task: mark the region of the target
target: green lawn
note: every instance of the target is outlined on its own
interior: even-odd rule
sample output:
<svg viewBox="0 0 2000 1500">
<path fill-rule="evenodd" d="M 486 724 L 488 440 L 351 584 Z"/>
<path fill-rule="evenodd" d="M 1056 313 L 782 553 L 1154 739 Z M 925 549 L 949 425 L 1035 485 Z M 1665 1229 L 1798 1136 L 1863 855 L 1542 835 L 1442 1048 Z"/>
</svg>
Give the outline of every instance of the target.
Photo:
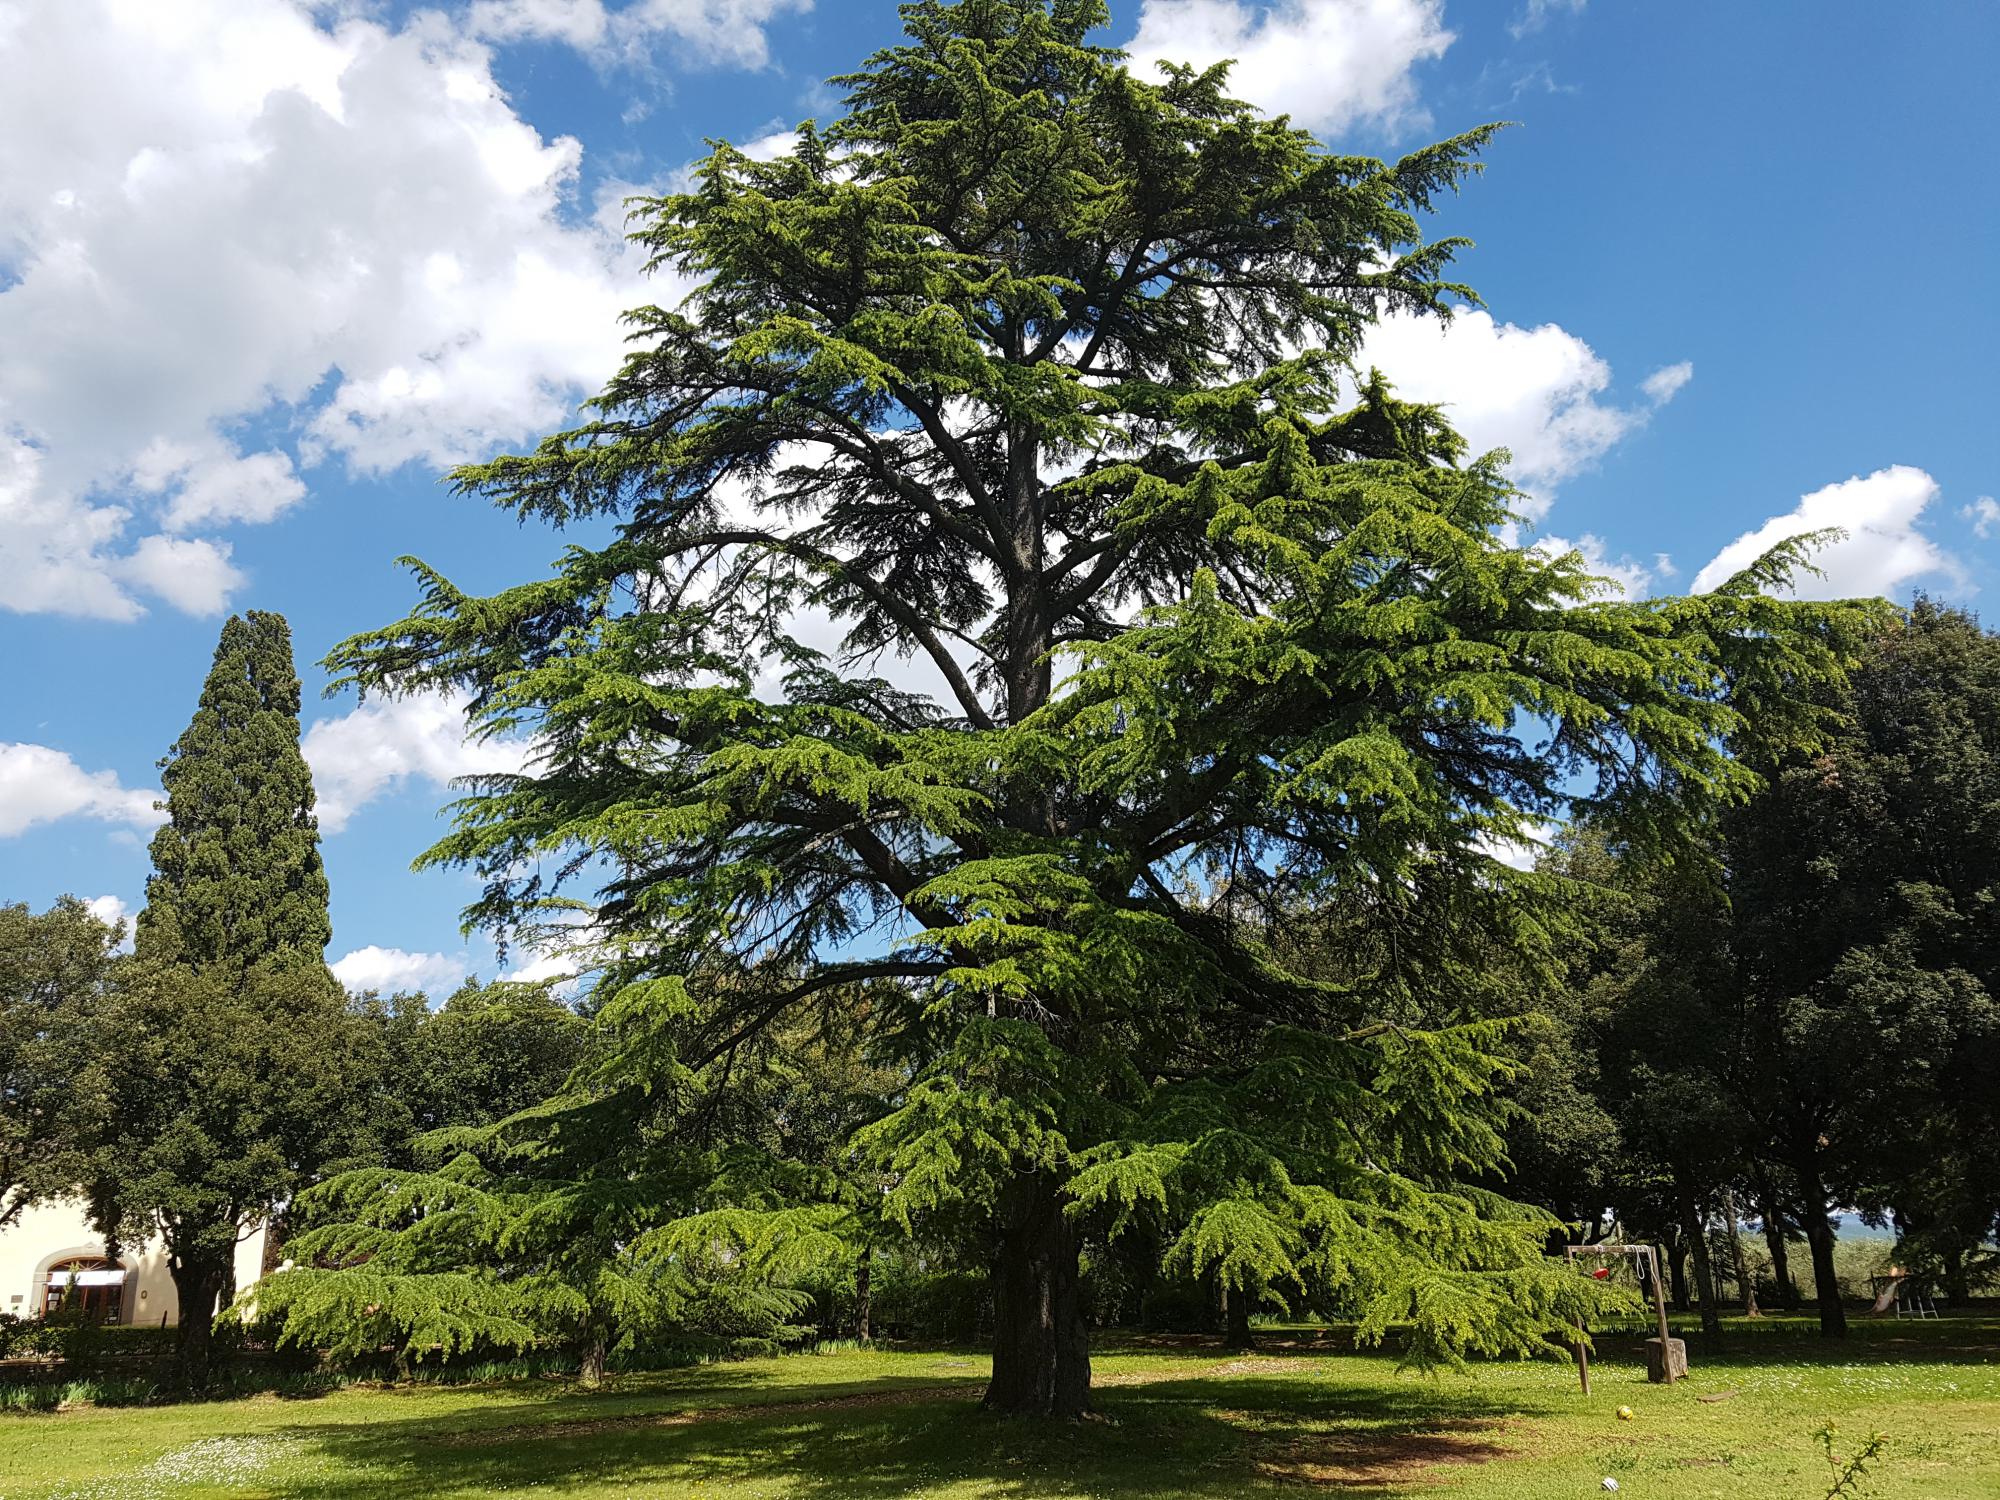
<svg viewBox="0 0 2000 1500">
<path fill-rule="evenodd" d="M 1674 1389 L 1647 1386 L 1632 1341 L 1603 1341 L 1590 1399 L 1579 1395 L 1573 1371 L 1556 1365 L 1485 1366 L 1469 1377 L 1398 1375 L 1391 1357 L 1330 1352 L 1307 1334 L 1265 1333 L 1266 1348 L 1245 1359 L 1179 1343 L 1113 1345 L 1096 1359 L 1102 1420 L 1058 1429 L 986 1418 L 974 1408 L 985 1362 L 971 1353 L 892 1351 L 801 1356 L 626 1377 L 612 1390 L 587 1396 L 550 1381 L 453 1388 L 351 1389 L 301 1401 L 272 1397 L 180 1407 L 88 1410 L 0 1418 L 0 1500 L 163 1500 L 212 1495 L 358 1500 L 387 1496 L 737 1497 L 1236 1496 L 1322 1490 L 1342 1496 L 1428 1495 L 1539 1500 L 1595 1494 L 1612 1475 L 1626 1497 L 1821 1497 L 1827 1487 L 1812 1430 L 1831 1417 L 1846 1435 L 1881 1428 L 1891 1440 L 1871 1493 L 1900 1500 L 1989 1500 L 2000 1492 L 2000 1320 L 1965 1318 L 1930 1324 L 1863 1323 L 1845 1346 L 1826 1347 L 1795 1321 L 1732 1326 L 1727 1355 L 1694 1354 L 1695 1373 Z M 1615 1420 L 1619 1403 L 1635 1407 L 1635 1421 Z"/>
</svg>

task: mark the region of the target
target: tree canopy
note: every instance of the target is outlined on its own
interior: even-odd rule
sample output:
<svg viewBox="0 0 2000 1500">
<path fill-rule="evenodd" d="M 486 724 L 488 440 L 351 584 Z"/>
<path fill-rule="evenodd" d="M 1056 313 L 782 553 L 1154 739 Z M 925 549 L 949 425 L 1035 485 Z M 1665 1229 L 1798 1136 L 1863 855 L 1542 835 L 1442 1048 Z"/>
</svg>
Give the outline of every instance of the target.
<svg viewBox="0 0 2000 1500">
<path fill-rule="evenodd" d="M 69 1120 L 78 1072 L 88 1054 L 76 1033 L 77 1022 L 106 981 L 123 926 L 101 922 L 83 902 L 66 896 L 39 915 L 21 903 L 0 906 L 0 1232 L 35 1198 L 74 1193 L 80 1178 L 80 1164 Z"/>
<path fill-rule="evenodd" d="M 1501 1160 L 1498 1023 L 1476 1018 L 1418 1031 L 1381 1003 L 1420 958 L 1439 973 L 1468 931 L 1544 963 L 1563 940 L 1562 881 L 1512 870 L 1491 852 L 1550 817 L 1589 816 L 1636 845 L 1665 845 L 1754 781 L 1737 750 L 1812 740 L 1824 713 L 1799 687 L 1837 670 L 1863 625 L 1862 611 L 1770 599 L 1798 545 L 1700 599 L 1618 600 L 1574 556 L 1517 546 L 1504 455 L 1470 456 L 1440 410 L 1400 400 L 1354 356 L 1379 317 L 1444 317 L 1472 294 L 1448 277 L 1462 240 L 1424 237 L 1424 218 L 1473 171 L 1486 127 L 1386 163 L 1340 153 L 1228 96 L 1226 67 L 1137 76 L 1088 36 L 1105 18 L 1098 0 L 925 0 L 903 7 L 906 38 L 842 79 L 842 113 L 769 163 L 717 145 L 688 191 L 636 204 L 635 233 L 682 300 L 630 314 L 632 350 L 581 426 L 455 478 L 525 520 L 609 523 L 610 541 L 572 545 L 548 577 L 480 598 L 418 564 L 423 599 L 409 618 L 344 644 L 330 662 L 363 690 L 467 689 L 481 730 L 535 735 L 533 767 L 482 782 L 427 861 L 472 866 L 487 882 L 468 918 L 507 929 L 585 920 L 629 1065 L 700 1078 L 814 996 L 868 982 L 894 995 L 869 1022 L 913 1077 L 899 1107 L 861 1132 L 900 1225 L 957 1224 L 996 1268 L 994 1407 L 1073 1415 L 1089 1401 L 1077 1245 L 1152 1215 L 1175 1226 L 1166 1253 L 1231 1285 L 1332 1284 L 1352 1292 L 1370 1333 L 1409 1318 L 1414 1358 L 1541 1350 L 1592 1293 L 1539 1255 L 1551 1220 L 1468 1184 Z M 1336 893 L 1365 916 L 1388 958 L 1337 983 L 1304 976 L 1267 942 L 1270 915 Z"/>
</svg>

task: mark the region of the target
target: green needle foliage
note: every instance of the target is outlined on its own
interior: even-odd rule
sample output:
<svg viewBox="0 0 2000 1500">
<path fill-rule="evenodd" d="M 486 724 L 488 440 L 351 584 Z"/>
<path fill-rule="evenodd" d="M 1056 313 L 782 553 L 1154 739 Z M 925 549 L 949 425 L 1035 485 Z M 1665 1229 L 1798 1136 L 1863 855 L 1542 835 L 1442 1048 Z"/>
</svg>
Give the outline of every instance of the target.
<svg viewBox="0 0 2000 1500">
<path fill-rule="evenodd" d="M 1228 95 L 1226 68 L 1137 77 L 1088 36 L 1107 19 L 1099 0 L 927 0 L 903 7 L 907 38 L 844 79 L 845 112 L 771 163 L 717 145 L 687 192 L 638 203 L 635 228 L 675 301 L 630 314 L 632 351 L 580 427 L 455 476 L 522 519 L 611 524 L 608 542 L 571 547 L 548 578 L 480 598 L 416 563 L 424 597 L 410 618 L 337 649 L 330 664 L 365 691 L 465 687 L 482 730 L 537 735 L 532 772 L 481 783 L 426 862 L 470 865 L 488 884 L 468 919 L 507 928 L 574 917 L 563 879 L 605 871 L 588 916 L 632 1033 L 631 1068 L 700 1078 L 818 994 L 866 982 L 898 997 L 870 1012 L 880 1043 L 913 1070 L 907 1097 L 859 1138 L 889 1176 L 891 1216 L 995 1266 L 994 1408 L 1072 1416 L 1090 1399 L 1078 1245 L 1147 1215 L 1172 1228 L 1171 1256 L 1234 1286 L 1319 1282 L 1353 1290 L 1371 1333 L 1410 1319 L 1414 1358 L 1545 1351 L 1589 1293 L 1539 1258 L 1552 1221 L 1461 1185 L 1499 1166 L 1502 1072 L 1488 1023 L 1416 1031 L 1375 1024 L 1406 963 L 1441 973 L 1469 937 L 1544 961 L 1564 943 L 1561 881 L 1511 870 L 1488 852 L 1546 818 L 1585 815 L 1654 846 L 1750 786 L 1737 739 L 1810 740 L 1821 720 L 1798 684 L 1836 672 L 1861 624 L 1857 611 L 1768 599 L 1803 543 L 1705 598 L 1619 601 L 1579 561 L 1515 546 L 1503 453 L 1473 459 L 1437 409 L 1400 401 L 1353 359 L 1368 324 L 1386 314 L 1443 317 L 1472 293 L 1447 278 L 1462 240 L 1424 240 L 1420 219 L 1473 172 L 1486 127 L 1388 163 L 1337 153 Z M 1336 896 L 1373 912 L 1389 968 L 1336 984 L 1307 979 L 1273 954 L 1267 917 Z M 872 675 L 884 653 L 916 660 L 929 693 Z M 827 616 L 845 632 L 830 656 L 804 639 Z M 1461 920 L 1425 926 L 1434 899 Z"/>
<path fill-rule="evenodd" d="M 343 1174 L 303 1194 L 297 1210 L 329 1221 L 295 1238 L 287 1252 L 300 1263 L 261 1282 L 254 1294 L 256 1310 L 281 1324 L 281 1341 L 324 1351 L 336 1361 L 393 1349 L 399 1364 L 507 1349 L 561 1348 L 575 1360 L 583 1384 L 601 1383 L 609 1356 L 636 1348 L 784 1337 L 806 1298 L 775 1284 L 774 1267 L 743 1250 L 727 1217 L 689 1217 L 669 1235 L 647 1234 L 642 1225 L 661 1200 L 642 1182 L 610 1194 L 582 1184 L 500 1175 L 468 1151 L 431 1173 L 370 1169 Z"/>
<path fill-rule="evenodd" d="M 416 1170 L 369 1168 L 343 1173 L 301 1194 L 293 1212 L 312 1226 L 287 1244 L 293 1263 L 254 1288 L 256 1311 L 281 1323 L 283 1340 L 347 1358 L 393 1348 L 402 1362 L 532 1347 L 564 1350 L 587 1385 L 600 1381 L 610 1355 L 670 1347 L 711 1348 L 802 1334 L 791 1322 L 808 1300 L 790 1285 L 841 1255 L 851 1210 L 835 1203 L 825 1174 L 772 1164 L 771 1122 L 837 1099 L 825 1086 L 789 1091 L 768 1057 L 744 1063 L 756 1082 L 698 1078 L 666 1061 L 633 1066 L 629 1053 L 646 1053 L 627 1016 L 646 1029 L 675 999 L 637 1008 L 628 996 L 604 1016 L 605 1053 L 582 1062 L 556 1097 L 493 1125 L 437 1131 L 417 1143 L 418 1155 L 443 1163 Z"/>
</svg>

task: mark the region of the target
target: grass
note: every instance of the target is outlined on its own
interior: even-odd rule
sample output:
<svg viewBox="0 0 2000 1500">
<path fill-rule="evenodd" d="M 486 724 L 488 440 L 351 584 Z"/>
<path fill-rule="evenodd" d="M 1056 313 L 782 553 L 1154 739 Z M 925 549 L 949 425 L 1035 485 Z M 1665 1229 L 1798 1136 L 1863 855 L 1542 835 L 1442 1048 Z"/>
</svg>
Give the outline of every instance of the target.
<svg viewBox="0 0 2000 1500">
<path fill-rule="evenodd" d="M 2000 1319 L 1965 1317 L 1924 1324 L 1862 1322 L 1846 1345 L 1826 1346 L 1798 1319 L 1732 1325 L 1720 1355 L 1691 1344 L 1692 1376 L 1672 1389 L 1646 1385 L 1636 1339 L 1601 1338 L 1592 1398 L 1581 1397 L 1573 1370 L 1553 1364 L 1483 1366 L 1467 1377 L 1397 1374 L 1392 1357 L 1333 1352 L 1315 1332 L 1266 1330 L 1258 1353 L 1235 1358 L 1193 1341 L 1114 1341 L 1094 1361 L 1102 1420 L 1059 1428 L 983 1417 L 974 1407 L 986 1361 L 973 1352 L 848 1350 L 631 1375 L 595 1395 L 549 1380 L 331 1390 L 314 1398 L 270 1396 L 189 1405 L 0 1416 L 0 1496 L 8 1500 L 185 1500 L 214 1496 L 357 1500 L 385 1495 L 754 1500 L 867 1500 L 871 1497 L 1233 1497 L 1251 1495 L 1436 1496 L 1462 1500 L 1551 1500 L 1599 1493 L 1603 1477 L 1616 1477 L 1624 1496 L 1820 1498 L 1829 1481 L 1814 1430 L 1831 1419 L 1846 1439 L 1880 1428 L 1890 1439 L 1867 1493 L 1902 1500 L 1987 1500 L 2000 1491 Z"/>
</svg>

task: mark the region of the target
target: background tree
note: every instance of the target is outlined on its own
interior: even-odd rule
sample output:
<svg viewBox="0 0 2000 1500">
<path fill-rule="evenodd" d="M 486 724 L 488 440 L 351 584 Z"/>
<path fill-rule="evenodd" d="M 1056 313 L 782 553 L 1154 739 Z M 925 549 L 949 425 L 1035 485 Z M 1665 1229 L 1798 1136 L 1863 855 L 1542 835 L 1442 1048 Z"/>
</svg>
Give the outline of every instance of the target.
<svg viewBox="0 0 2000 1500">
<path fill-rule="evenodd" d="M 1708 1232 L 1719 1213 L 1732 1264 L 1740 1260 L 1737 1185 L 1765 1223 L 1781 1300 L 1792 1301 L 1784 1235 L 1796 1223 L 1809 1243 L 1822 1332 L 1843 1334 L 1846 1316 L 1834 1258 L 1833 1211 L 1861 1207 L 1900 1226 L 1903 1258 L 1962 1296 L 1999 1211 L 1991 1169 L 1995 965 L 1983 918 L 2000 875 L 1994 751 L 2000 646 L 1968 616 L 1921 598 L 1905 618 L 1884 619 L 1846 679 L 1817 686 L 1837 728 L 1814 751 L 1771 754 L 1760 791 L 1712 821 L 1676 864 L 1664 865 L 1586 828 L 1565 838 L 1548 867 L 1617 894 L 1596 912 L 1589 952 L 1570 984 L 1595 1054 L 1600 1105 L 1618 1120 L 1624 1153 L 1611 1190 L 1627 1228 L 1659 1234 L 1690 1253 L 1707 1323 L 1715 1326 Z"/>
<path fill-rule="evenodd" d="M 1383 311 L 1440 316 L 1467 292 L 1445 278 L 1458 240 L 1424 241 L 1418 217 L 1466 176 L 1485 129 L 1388 163 L 1343 155 L 1227 96 L 1224 68 L 1139 80 L 1087 36 L 1106 19 L 1098 0 L 924 0 L 903 9 L 907 38 L 846 79 L 843 116 L 768 164 L 718 146 L 691 191 L 640 206 L 638 238 L 695 288 L 681 305 L 632 313 L 633 351 L 583 427 L 456 477 L 524 518 L 613 523 L 610 543 L 572 548 L 552 577 L 482 599 L 423 569 L 424 602 L 408 620 L 342 646 L 331 664 L 364 689 L 465 685 L 479 725 L 539 736 L 532 773 L 489 780 L 430 858 L 484 872 L 475 921 L 533 923 L 555 897 L 541 870 L 613 872 L 589 905 L 612 955 L 603 983 L 632 1014 L 654 1006 L 649 1065 L 697 1075 L 818 993 L 867 980 L 900 987 L 873 1022 L 912 1072 L 902 1104 L 859 1136 L 890 1178 L 889 1218 L 916 1234 L 954 1224 L 994 1269 L 993 1408 L 1072 1415 L 1089 1403 L 1078 1245 L 1157 1216 L 1180 1227 L 1166 1253 L 1199 1276 L 1347 1287 L 1372 1334 L 1408 1317 L 1415 1357 L 1545 1349 L 1590 1288 L 1541 1259 L 1549 1219 L 1466 1185 L 1500 1161 L 1499 1023 L 1414 1031 L 1377 1014 L 1374 979 L 1332 987 L 1291 972 L 1229 907 L 1255 886 L 1274 907 L 1364 889 L 1407 919 L 1434 892 L 1491 941 L 1542 954 L 1560 945 L 1559 883 L 1508 869 L 1486 851 L 1542 819 L 1585 810 L 1654 841 L 1748 781 L 1726 752 L 1752 706 L 1762 733 L 1809 735 L 1816 710 L 1795 688 L 1842 657 L 1849 611 L 1763 599 L 1777 562 L 1702 599 L 1609 603 L 1579 562 L 1507 546 L 1510 494 L 1497 457 L 1471 463 L 1437 411 L 1401 402 L 1351 366 L 1361 332 Z M 894 687 L 860 666 L 886 651 L 919 658 L 937 696 Z M 792 622 L 810 608 L 846 627 L 838 662 L 805 648 Z"/>
<path fill-rule="evenodd" d="M 417 1138 L 447 1127 L 491 1125 L 556 1095 L 583 1058 L 589 1043 L 591 1024 L 547 984 L 489 983 L 469 978 L 434 1008 L 425 994 L 362 995 L 356 1005 L 379 1044 L 378 1093 L 370 1111 L 381 1164 L 404 1169 L 416 1165 L 414 1146 Z"/>
<path fill-rule="evenodd" d="M 1881 633 L 1837 699 L 1844 727 L 1821 754 L 1780 761 L 1765 792 L 1728 821 L 1727 845 L 1736 955 L 1750 1004 L 1746 1080 L 1768 1149 L 1796 1188 L 1818 1288 L 1822 1332 L 1844 1333 L 1828 1211 L 1867 1199 L 1901 1199 L 1913 1217 L 1963 1255 L 1991 1234 L 1996 1210 L 1991 1178 L 1939 1141 L 1991 1139 L 1991 1077 L 1973 1078 L 1994 1054 L 1999 949 L 1984 915 L 2000 892 L 2000 647 L 1969 615 L 1920 598 L 1904 622 Z"/>
<path fill-rule="evenodd" d="M 207 1382 L 212 1314 L 232 1289 L 234 1251 L 241 1236 L 323 1168 L 360 1145 L 369 1084 L 366 1042 L 322 956 L 330 931 L 309 772 L 299 750 L 299 687 L 283 617 L 256 612 L 227 621 L 193 719 L 162 765 L 169 819 L 151 844 L 155 868 L 137 927 L 137 948 L 92 1008 L 75 1123 L 96 1217 L 110 1241 L 162 1234 L 180 1306 L 176 1376 L 191 1388 Z"/>
<path fill-rule="evenodd" d="M 40 915 L 21 903 L 0 906 L 0 1230 L 4 1230 L 37 1197 L 73 1194 L 82 1178 L 70 1123 L 82 1050 L 74 1032 L 107 978 L 123 925 L 106 925 L 75 897 L 64 897 Z"/>
</svg>

